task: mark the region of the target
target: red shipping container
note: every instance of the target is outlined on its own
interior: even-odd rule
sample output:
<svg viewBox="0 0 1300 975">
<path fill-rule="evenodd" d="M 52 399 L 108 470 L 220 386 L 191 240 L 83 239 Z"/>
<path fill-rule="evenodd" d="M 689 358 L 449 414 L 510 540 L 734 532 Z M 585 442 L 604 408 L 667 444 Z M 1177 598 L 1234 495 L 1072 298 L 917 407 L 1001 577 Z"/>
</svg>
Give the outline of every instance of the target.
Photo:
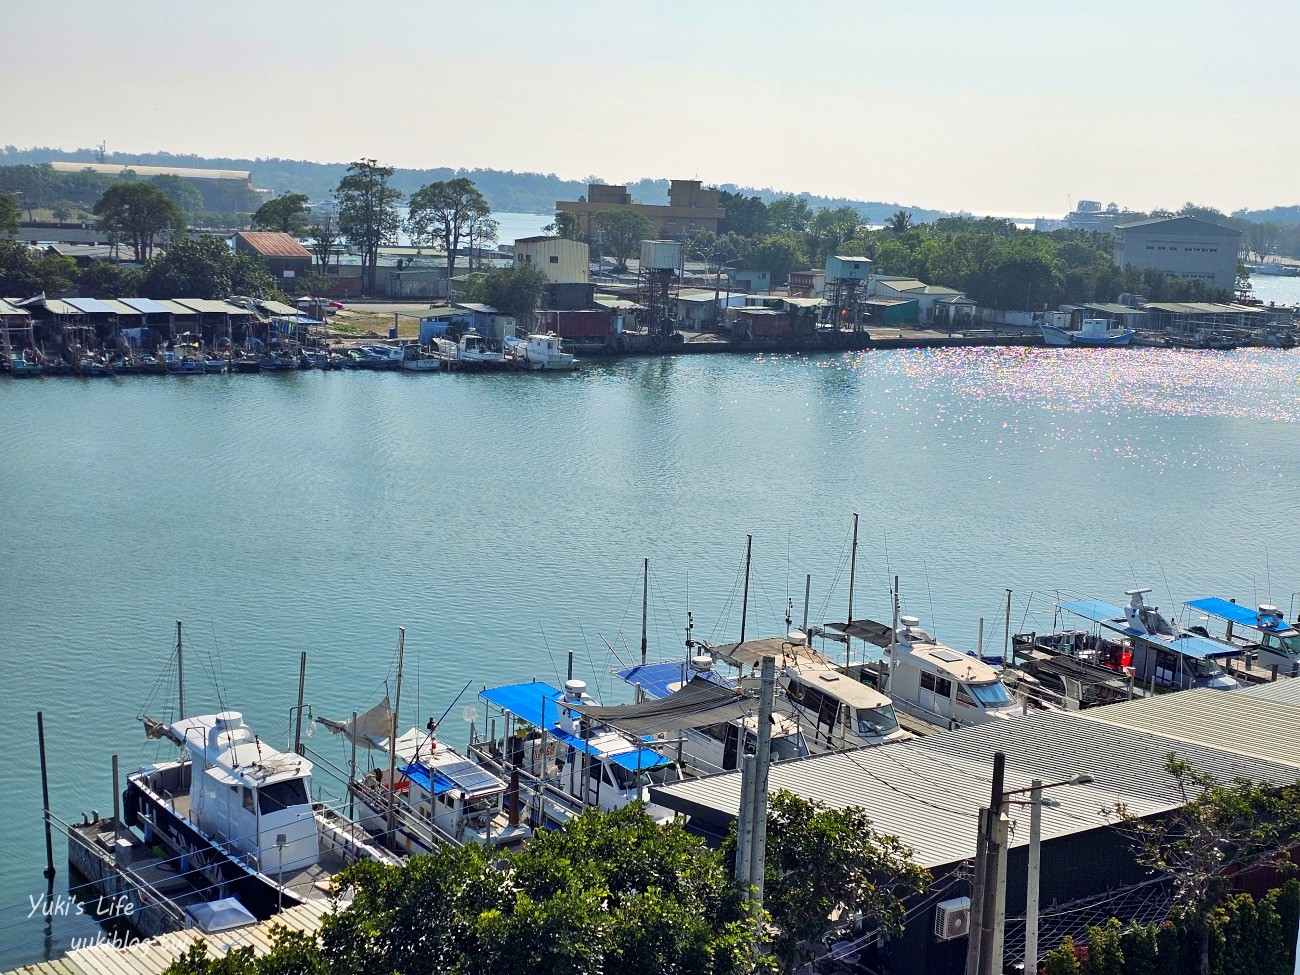
<svg viewBox="0 0 1300 975">
<path fill-rule="evenodd" d="M 578 311 L 553 311 L 539 315 L 539 325 L 544 330 L 548 329 L 562 338 L 577 339 L 584 338 L 608 338 L 612 329 L 612 316 L 610 312 L 601 310 L 582 310 Z"/>
</svg>

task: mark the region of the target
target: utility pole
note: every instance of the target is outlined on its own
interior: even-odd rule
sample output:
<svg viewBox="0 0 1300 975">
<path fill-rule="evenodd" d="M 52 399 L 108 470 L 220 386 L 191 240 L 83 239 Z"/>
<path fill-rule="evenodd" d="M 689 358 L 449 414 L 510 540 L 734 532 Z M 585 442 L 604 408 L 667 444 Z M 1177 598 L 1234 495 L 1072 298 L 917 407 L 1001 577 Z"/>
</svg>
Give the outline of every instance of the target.
<svg viewBox="0 0 1300 975">
<path fill-rule="evenodd" d="M 1030 825 L 1026 897 L 1025 952 L 1024 970 L 1027 975 L 1034 975 L 1038 969 L 1038 950 L 1041 838 L 1042 784 L 1041 779 L 1034 779 L 1031 784 Z"/>
<path fill-rule="evenodd" d="M 765 655 L 762 660 L 755 771 L 753 783 L 752 824 L 752 846 L 749 858 L 750 885 L 755 903 L 761 906 L 763 899 L 768 805 L 768 784 L 771 761 L 771 730 L 775 683 L 775 656 Z"/>
<path fill-rule="evenodd" d="M 753 783 L 756 773 L 755 769 L 756 757 L 745 753 L 741 747 L 741 794 L 737 825 L 737 839 L 735 873 L 736 881 L 740 885 L 742 894 L 747 900 L 749 895 L 748 886 L 751 875 L 751 858 L 753 834 L 753 804 L 754 796 Z"/>
<path fill-rule="evenodd" d="M 1005 755 L 995 751 L 990 804 L 981 811 L 981 835 L 983 854 L 983 870 L 976 874 L 972 900 L 979 917 L 978 943 L 975 938 L 976 930 L 972 925 L 972 944 L 968 949 L 967 975 L 1002 975 L 1002 939 L 1005 920 L 1005 879 L 1007 836 L 1007 821 L 1003 811 L 1005 768 Z M 976 964 L 973 972 L 969 966 L 973 955 Z"/>
</svg>

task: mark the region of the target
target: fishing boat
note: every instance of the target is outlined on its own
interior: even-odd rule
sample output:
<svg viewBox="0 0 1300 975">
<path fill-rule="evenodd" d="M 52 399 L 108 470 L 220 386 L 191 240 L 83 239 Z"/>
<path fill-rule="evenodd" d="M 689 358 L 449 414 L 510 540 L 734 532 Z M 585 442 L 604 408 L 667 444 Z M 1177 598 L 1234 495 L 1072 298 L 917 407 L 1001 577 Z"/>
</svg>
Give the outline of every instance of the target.
<svg viewBox="0 0 1300 975">
<path fill-rule="evenodd" d="M 260 372 L 271 372 L 294 371 L 298 370 L 299 364 L 297 355 L 287 350 L 261 350 L 256 354 Z"/>
<path fill-rule="evenodd" d="M 1217 637 L 1210 633 L 1207 626 L 1196 624 L 1189 627 L 1189 632 L 1220 641 L 1227 646 L 1238 648 L 1264 668 L 1277 667 L 1279 674 L 1286 676 L 1300 676 L 1300 628 L 1288 623 L 1278 607 L 1266 604 L 1259 605 L 1256 609 L 1217 597 L 1206 597 L 1187 601 L 1186 607 L 1203 615 L 1202 619 L 1207 623 L 1212 618 L 1227 624 L 1222 637 Z"/>
<path fill-rule="evenodd" d="M 9 370 L 12 376 L 16 378 L 41 376 L 45 371 L 43 365 L 29 352 L 11 354 Z"/>
<path fill-rule="evenodd" d="M 680 761 L 705 774 L 737 769 L 744 754 L 756 754 L 759 737 L 757 700 L 744 692 L 738 682 L 715 672 L 713 657 L 703 653 L 690 659 L 655 662 L 615 671 L 616 675 L 637 690 L 638 703 L 587 711 L 590 715 L 630 734 L 645 734 L 662 742 L 664 751 L 676 750 Z M 774 712 L 770 725 L 770 755 L 775 762 L 808 756 L 810 750 L 795 718 Z"/>
<path fill-rule="evenodd" d="M 519 823 L 518 789 L 511 790 L 505 781 L 457 752 L 451 745 L 438 739 L 432 718 L 423 732 L 414 728 L 397 738 L 390 750 L 389 738 L 396 721 L 387 698 L 351 721 L 335 721 L 319 716 L 316 720 L 333 734 L 342 734 L 359 748 L 388 757 L 365 772 L 355 768 L 349 771 L 349 796 L 365 810 L 359 822 L 373 834 L 387 837 L 389 845 L 407 854 L 428 853 L 440 847 L 476 844 L 498 846 L 512 846 L 530 837 L 532 829 Z"/>
<path fill-rule="evenodd" d="M 181 376 L 204 375 L 206 371 L 206 360 L 195 350 L 187 350 L 183 348 L 166 351 L 165 356 L 166 372 L 171 375 Z"/>
<path fill-rule="evenodd" d="M 1136 588 L 1125 592 L 1130 602 L 1123 608 L 1101 600 L 1088 599 L 1059 602 L 1056 608 L 1094 624 L 1095 630 L 1064 630 L 1036 637 L 1032 645 L 1045 650 L 1067 654 L 1122 672 L 1131 667 L 1136 681 L 1153 689 L 1176 690 L 1195 688 L 1233 690 L 1241 686 L 1217 661 L 1241 655 L 1242 649 L 1178 627 L 1143 599 L 1150 589 Z"/>
<path fill-rule="evenodd" d="M 540 681 L 487 688 L 478 695 L 485 707 L 485 734 L 476 734 L 472 726 L 468 754 L 470 759 L 500 777 L 518 777 L 524 820 L 536 827 L 557 828 L 589 807 L 611 810 L 639 801 L 647 803 L 647 812 L 659 822 L 671 822 L 673 812 L 649 803 L 649 786 L 681 779 L 680 766 L 655 748 L 649 738 L 625 733 L 584 714 L 597 703 L 586 693 L 586 682 L 570 678 L 562 690 Z"/>
<path fill-rule="evenodd" d="M 505 364 L 505 354 L 491 348 L 485 339 L 476 332 L 470 331 L 464 335 L 456 342 L 446 339 L 437 339 L 438 352 L 443 356 L 451 359 L 464 368 L 476 369 L 495 368 Z"/>
<path fill-rule="evenodd" d="M 562 371 L 576 369 L 577 360 L 574 354 L 565 350 L 561 338 L 553 333 L 530 333 L 526 338 L 506 338 L 505 343 L 505 351 L 508 358 L 525 369 L 539 371 Z"/>
<path fill-rule="evenodd" d="M 411 344 L 403 347 L 403 356 L 400 362 L 400 368 L 405 371 L 419 372 L 434 371 L 440 367 L 440 362 L 437 357 L 426 352 L 417 345 Z"/>
<path fill-rule="evenodd" d="M 1045 345 L 1061 347 L 1070 346 L 1105 347 L 1120 347 L 1129 345 L 1135 337 L 1134 331 L 1118 326 L 1113 326 L 1109 319 L 1082 319 L 1080 329 L 1068 329 L 1046 324 L 1039 325 Z"/>
<path fill-rule="evenodd" d="M 142 832 L 146 845 L 160 845 L 217 897 L 234 897 L 258 919 L 268 919 L 284 907 L 331 898 L 331 876 L 357 857 L 396 864 L 396 857 L 378 848 L 358 826 L 310 797 L 313 763 L 299 754 L 280 752 L 256 736 L 237 711 L 225 711 L 182 719 L 170 725 L 142 717 L 148 737 L 173 741 L 182 750 L 178 759 L 148 764 L 128 776 L 124 797 L 124 825 Z"/>
</svg>

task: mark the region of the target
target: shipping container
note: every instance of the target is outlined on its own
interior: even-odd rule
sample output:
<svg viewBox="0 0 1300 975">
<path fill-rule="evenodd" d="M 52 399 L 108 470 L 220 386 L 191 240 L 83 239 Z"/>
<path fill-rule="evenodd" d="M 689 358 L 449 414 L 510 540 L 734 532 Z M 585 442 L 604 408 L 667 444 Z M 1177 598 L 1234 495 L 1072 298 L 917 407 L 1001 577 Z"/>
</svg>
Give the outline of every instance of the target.
<svg viewBox="0 0 1300 975">
<path fill-rule="evenodd" d="M 576 339 L 581 338 L 606 339 L 612 332 L 612 317 L 610 312 L 601 310 L 582 310 L 580 311 L 553 311 L 538 314 L 538 328 L 543 331 L 549 330 L 562 338 Z"/>
</svg>

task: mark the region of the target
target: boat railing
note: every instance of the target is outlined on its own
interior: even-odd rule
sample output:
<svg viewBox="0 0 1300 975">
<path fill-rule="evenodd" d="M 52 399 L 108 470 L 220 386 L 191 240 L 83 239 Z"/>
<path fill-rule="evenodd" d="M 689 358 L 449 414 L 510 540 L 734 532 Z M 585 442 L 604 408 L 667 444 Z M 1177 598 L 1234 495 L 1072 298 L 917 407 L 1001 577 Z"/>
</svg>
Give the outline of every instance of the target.
<svg viewBox="0 0 1300 975">
<path fill-rule="evenodd" d="M 544 819 L 547 805 L 558 807 L 565 817 L 577 817 L 587 808 L 585 803 L 563 791 L 559 786 L 548 781 L 545 775 L 538 776 L 519 766 L 508 767 L 495 756 L 492 750 L 495 740 L 490 738 L 476 739 L 472 738 L 467 749 L 474 757 L 478 764 L 502 778 L 509 778 L 517 772 L 520 794 L 519 801 L 524 808 L 534 805 L 537 810 L 539 822 Z M 525 794 L 534 799 L 533 804 L 527 801 Z"/>
</svg>

